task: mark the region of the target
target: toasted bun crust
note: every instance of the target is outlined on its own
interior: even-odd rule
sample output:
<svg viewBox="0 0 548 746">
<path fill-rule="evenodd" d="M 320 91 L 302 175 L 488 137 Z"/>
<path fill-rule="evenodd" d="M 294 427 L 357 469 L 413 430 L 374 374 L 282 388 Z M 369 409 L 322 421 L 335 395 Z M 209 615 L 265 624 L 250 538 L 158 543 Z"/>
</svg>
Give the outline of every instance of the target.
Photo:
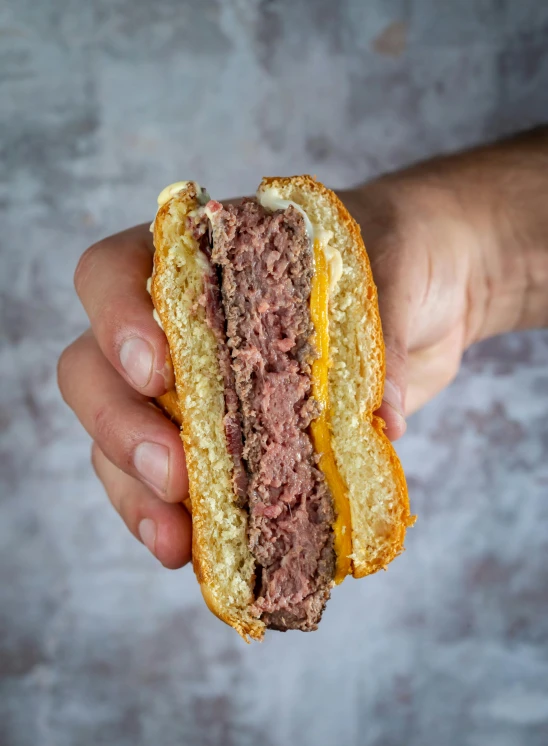
<svg viewBox="0 0 548 746">
<path fill-rule="evenodd" d="M 168 417 L 180 427 L 182 426 L 182 414 L 176 390 L 174 389 L 156 398 L 156 402 Z"/>
<path fill-rule="evenodd" d="M 254 560 L 247 546 L 247 514 L 234 504 L 231 476 L 232 466 L 222 425 L 224 398 L 214 336 L 207 326 L 203 309 L 196 301 L 200 293 L 204 268 L 195 260 L 197 244 L 185 227 L 186 215 L 198 206 L 199 191 L 192 181 L 159 209 L 154 226 L 155 251 L 152 297 L 170 345 L 176 381 L 176 397 L 171 391 L 158 402 L 173 420 L 182 423 L 182 438 L 185 445 L 193 522 L 193 546 L 194 568 L 208 607 L 246 638 L 262 639 L 265 626 L 248 612 L 253 599 Z M 412 524 L 404 475 L 395 451 L 383 432 L 384 422 L 374 414 L 382 400 L 385 370 L 384 346 L 375 287 L 367 254 L 357 225 L 335 194 L 309 176 L 263 179 L 258 192 L 274 187 L 281 197 L 300 204 L 314 224 L 334 234 L 330 244 L 341 253 L 344 271 L 331 297 L 329 311 L 330 352 L 333 364 L 328 377 L 333 448 L 340 473 L 347 486 L 352 518 L 353 574 L 358 578 L 385 567 L 402 550 L 406 527 Z"/>
<path fill-rule="evenodd" d="M 333 447 L 338 468 L 347 486 L 352 518 L 353 570 L 354 577 L 362 577 L 383 568 L 403 550 L 405 531 L 414 521 L 409 511 L 409 503 L 405 479 L 401 465 L 392 445 L 384 433 L 384 422 L 374 414 L 381 404 L 385 377 L 385 353 L 376 289 L 366 251 L 358 225 L 335 194 L 310 176 L 298 176 L 286 178 L 264 178 L 257 193 L 274 188 L 284 200 L 292 200 L 304 209 L 313 224 L 334 234 L 329 244 L 340 252 L 343 264 L 343 274 L 330 298 L 329 311 L 329 334 L 332 365 L 329 376 L 329 392 Z"/>
</svg>

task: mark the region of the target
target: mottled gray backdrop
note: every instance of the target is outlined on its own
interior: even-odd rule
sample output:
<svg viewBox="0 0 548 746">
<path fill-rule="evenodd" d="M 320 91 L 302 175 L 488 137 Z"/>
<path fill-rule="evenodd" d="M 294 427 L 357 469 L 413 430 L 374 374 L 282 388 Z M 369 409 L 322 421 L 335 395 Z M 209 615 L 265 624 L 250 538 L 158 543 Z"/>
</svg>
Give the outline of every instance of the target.
<svg viewBox="0 0 548 746">
<path fill-rule="evenodd" d="M 1 231 L 0 467 L 1 471 L 0 566 L 0 745 L 5 746 L 240 746 L 298 744 L 313 746 L 546 746 L 548 738 L 548 332 L 535 332 L 498 339 L 472 350 L 455 385 L 413 420 L 400 448 L 419 522 L 409 534 L 406 553 L 384 573 L 337 589 L 317 634 L 272 634 L 264 644 L 247 647 L 205 609 L 190 569 L 167 572 L 129 534 L 107 503 L 89 465 L 89 440 L 57 394 L 54 363 L 62 347 L 81 332 L 86 322 L 71 285 L 79 253 L 101 236 L 152 217 L 159 188 L 181 178 L 196 178 L 218 197 L 253 191 L 262 175 L 312 172 L 334 187 L 346 186 L 430 154 L 470 144 L 548 119 L 548 2 L 537 0 L 122 0 L 0 0 Z"/>
</svg>

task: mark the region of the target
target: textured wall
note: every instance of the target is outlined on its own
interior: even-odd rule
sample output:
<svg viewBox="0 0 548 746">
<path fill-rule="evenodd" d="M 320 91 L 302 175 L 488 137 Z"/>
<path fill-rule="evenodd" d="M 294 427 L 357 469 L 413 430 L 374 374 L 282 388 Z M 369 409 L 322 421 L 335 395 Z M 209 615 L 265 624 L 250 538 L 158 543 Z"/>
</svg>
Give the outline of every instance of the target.
<svg viewBox="0 0 548 746">
<path fill-rule="evenodd" d="M 190 569 L 168 573 L 129 535 L 106 501 L 89 465 L 89 441 L 56 393 L 55 360 L 63 348 L 86 324 L 71 287 L 77 257 L 92 241 L 135 222 L 150 220 L 159 188 L 179 178 L 198 178 L 217 197 L 253 190 L 263 174 L 311 171 L 333 186 L 346 186 L 428 154 L 470 144 L 548 119 L 548 4 L 539 0 L 316 0 L 6 0 L 0 3 L 0 192 L 2 269 L 0 276 L 0 471 L 0 745 L 5 746 L 277 745 L 292 743 L 319 746 L 544 746 L 548 741 L 548 332 L 538 332 L 497 339 L 470 351 L 458 382 L 414 419 L 399 449 L 408 474 L 413 507 L 420 517 L 407 542 L 408 551 L 383 574 L 337 588 L 318 633 L 279 635 L 249 648 L 206 611 Z"/>
</svg>

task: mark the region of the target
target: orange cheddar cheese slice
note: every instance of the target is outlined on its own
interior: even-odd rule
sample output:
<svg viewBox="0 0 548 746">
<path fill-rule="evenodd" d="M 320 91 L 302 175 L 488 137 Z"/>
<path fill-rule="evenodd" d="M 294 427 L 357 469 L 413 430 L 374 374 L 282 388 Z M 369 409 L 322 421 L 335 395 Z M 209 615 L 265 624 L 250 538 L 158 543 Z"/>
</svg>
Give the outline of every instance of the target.
<svg viewBox="0 0 548 746">
<path fill-rule="evenodd" d="M 310 301 L 311 318 L 315 331 L 315 343 L 319 357 L 312 363 L 312 394 L 321 407 L 321 414 L 309 425 L 315 451 L 320 455 L 319 466 L 325 478 L 332 495 L 336 517 L 334 525 L 334 546 L 337 557 L 335 576 L 335 583 L 339 584 L 347 575 L 352 573 L 352 529 L 350 508 L 347 489 L 338 469 L 331 443 L 330 410 L 328 388 L 328 380 L 330 363 L 329 352 L 328 306 L 329 302 L 329 274 L 326 258 L 319 240 L 314 240 L 315 271 L 312 282 Z"/>
</svg>

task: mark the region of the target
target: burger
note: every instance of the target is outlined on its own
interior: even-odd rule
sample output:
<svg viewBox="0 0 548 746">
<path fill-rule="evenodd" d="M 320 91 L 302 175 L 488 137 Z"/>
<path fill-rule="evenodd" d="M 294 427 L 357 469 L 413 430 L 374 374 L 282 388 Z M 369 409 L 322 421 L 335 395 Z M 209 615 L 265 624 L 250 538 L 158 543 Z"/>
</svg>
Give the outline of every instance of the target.
<svg viewBox="0 0 548 746">
<path fill-rule="evenodd" d="M 316 629 L 332 589 L 349 575 L 359 578 L 385 567 L 403 549 L 406 528 L 412 524 L 404 473 L 376 412 L 383 398 L 385 355 L 376 289 L 359 228 L 335 194 L 309 176 L 263 179 L 254 198 L 226 205 L 212 199 L 195 181 L 178 182 L 161 191 L 154 225 L 154 269 L 149 285 L 155 316 L 167 336 L 177 387 L 158 402 L 181 427 L 190 486 L 188 504 L 192 517 L 194 569 L 208 607 L 246 639 L 262 639 L 266 629 L 310 631 Z"/>
</svg>

